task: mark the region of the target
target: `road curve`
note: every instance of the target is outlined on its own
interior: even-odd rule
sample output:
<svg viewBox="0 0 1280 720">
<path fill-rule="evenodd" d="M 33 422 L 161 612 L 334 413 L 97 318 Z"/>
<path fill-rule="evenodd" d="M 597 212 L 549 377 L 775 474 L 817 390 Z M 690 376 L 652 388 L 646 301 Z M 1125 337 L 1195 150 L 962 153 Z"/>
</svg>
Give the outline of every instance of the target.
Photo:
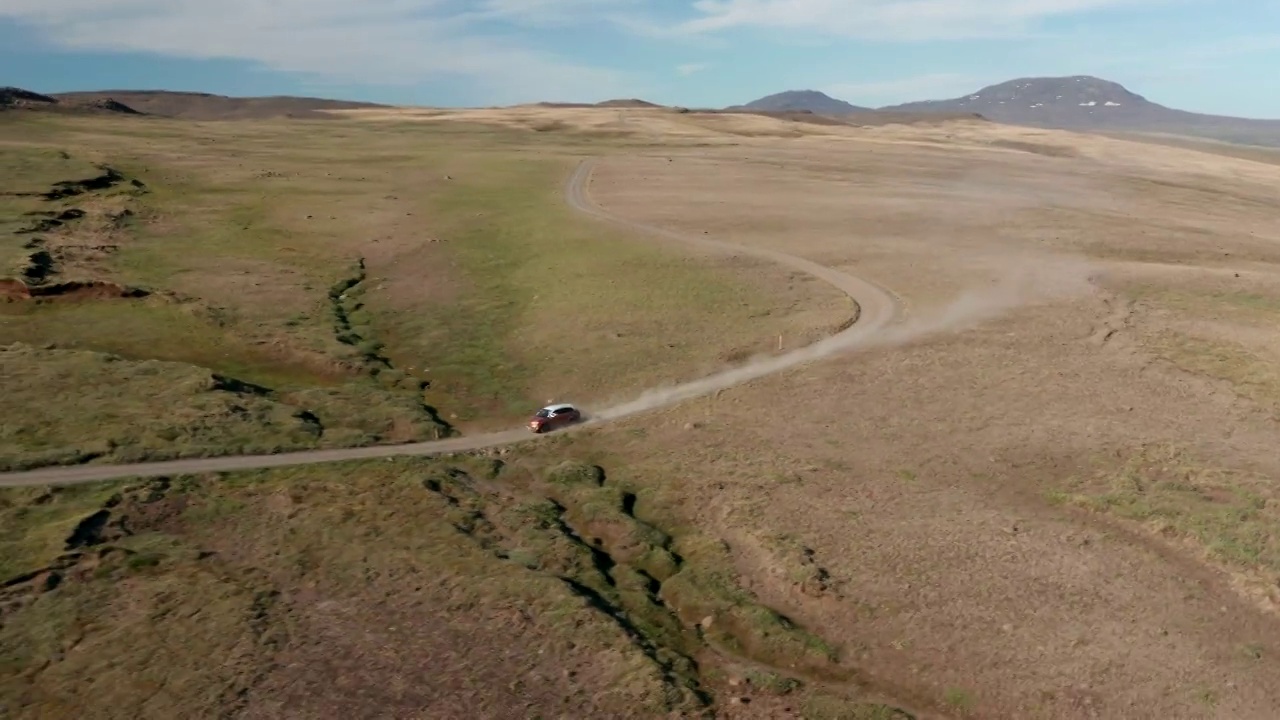
<svg viewBox="0 0 1280 720">
<path fill-rule="evenodd" d="M 647 392 L 635 400 L 590 412 L 590 420 L 577 428 L 588 427 L 688 400 L 755 379 L 822 357 L 859 347 L 897 316 L 898 302 L 891 293 L 872 283 L 808 260 L 768 249 L 743 246 L 699 236 L 692 236 L 615 216 L 589 200 L 587 188 L 595 162 L 593 158 L 582 161 L 566 185 L 567 202 L 574 210 L 619 226 L 690 245 L 758 257 L 800 270 L 827 282 L 853 299 L 860 308 L 857 321 L 842 331 L 794 351 L 758 360 L 691 382 Z M 538 440 L 523 427 L 512 430 L 409 444 L 304 451 L 262 455 L 228 456 L 126 464 L 63 466 L 0 474 L 0 487 L 77 484 L 115 479 L 246 470 L 404 456 L 424 456 L 482 449 Z"/>
</svg>

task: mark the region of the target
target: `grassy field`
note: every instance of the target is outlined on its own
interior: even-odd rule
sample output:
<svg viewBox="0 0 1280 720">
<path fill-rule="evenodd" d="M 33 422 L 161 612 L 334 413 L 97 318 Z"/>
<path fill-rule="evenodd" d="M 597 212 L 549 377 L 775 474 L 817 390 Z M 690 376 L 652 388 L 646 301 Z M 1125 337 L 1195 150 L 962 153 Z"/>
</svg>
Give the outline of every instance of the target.
<svg viewBox="0 0 1280 720">
<path fill-rule="evenodd" d="M 341 121 L 207 124 L 131 118 L 44 118 L 5 116 L 0 127 L 5 159 L 0 255 L 36 291 L 76 282 L 109 283 L 105 290 L 0 302 L 0 345 L 21 342 L 36 349 L 6 355 L 6 415 L 36 404 L 52 383 L 80 383 L 81 400 L 108 409 L 90 414 L 71 413 L 71 394 L 60 391 L 36 413 L 49 413 L 38 440 L 27 444 L 14 425 L 4 457 L 8 467 L 90 458 L 110 460 L 417 440 L 513 424 L 547 400 L 600 401 L 626 397 L 658 384 L 701 374 L 749 351 L 769 350 L 783 332 L 791 339 L 834 329 L 851 310 L 835 292 L 771 267 L 729 259 L 699 257 L 574 216 L 564 203 L 563 185 L 582 153 L 577 139 L 469 126 L 431 128 Z M 168 421 L 147 378 L 158 374 L 178 384 L 213 373 L 254 385 L 274 410 L 227 415 L 238 431 L 159 427 Z M 58 182 L 99 177 L 107 168 L 120 174 L 115 184 L 53 199 L 42 197 Z M 88 355 L 40 361 L 52 348 L 107 353 L 123 360 L 111 368 Z M 146 416 L 150 401 L 153 428 L 108 424 Z M 303 428 L 279 414 L 300 413 L 317 420 Z M 32 262 L 41 265 L 40 278 L 21 274 Z M 43 219 L 68 218 L 26 233 Z M 110 296 L 127 287 L 142 297 Z"/>
<path fill-rule="evenodd" d="M 1146 532 L 1193 548 L 1214 563 L 1227 568 L 1269 603 L 1276 599 L 1272 589 L 1280 575 L 1280 525 L 1273 477 L 1251 465 L 1251 458 L 1212 458 L 1190 437 L 1182 442 L 1152 442 L 1126 452 L 1119 466 L 1072 477 L 1065 487 L 1049 492 L 1050 502 L 1068 504 L 1131 521 Z M 1192 378 L 1207 381 L 1240 399 L 1242 406 L 1274 420 L 1280 418 L 1280 349 L 1272 330 L 1280 320 L 1280 289 L 1271 273 L 1251 272 L 1237 273 L 1180 271 L 1174 276 L 1123 283 L 1124 290 L 1137 304 L 1134 338 L 1148 358 Z"/>
<path fill-rule="evenodd" d="M 774 348 L 780 334 L 790 347 L 836 327 L 852 309 L 836 292 L 757 262 L 695 256 L 576 217 L 564 206 L 563 185 L 584 150 L 580 140 L 464 126 L 432 129 L 341 122 L 205 124 L 130 119 L 3 117 L 0 124 L 6 167 L 0 252 L 34 298 L 12 295 L 0 304 L 0 376 L 3 380 L 0 469 L 72 463 L 130 461 L 412 441 L 508 423 L 550 398 L 613 399 Z M 834 644 L 763 604 L 741 585 L 722 545 L 689 529 L 672 536 L 675 515 L 646 516 L 643 480 L 595 467 L 607 456 L 553 440 L 537 456 L 392 462 L 0 493 L 0 715 L 43 718 L 94 705 L 107 717 L 279 716 L 285 710 L 356 717 L 404 712 L 501 716 L 594 712 L 623 718 L 702 709 L 746 698 L 812 708 L 812 718 L 847 712 L 889 718 L 890 708 L 866 702 Z M 61 183 L 105 176 L 117 179 L 64 196 L 43 197 Z"/>
<path fill-rule="evenodd" d="M 370 717 L 396 712 L 440 712 L 432 717 L 535 715 L 594 712 L 616 717 L 649 717 L 676 710 L 691 712 L 746 694 L 815 707 L 805 717 L 894 717 L 887 708 L 862 702 L 837 657 L 837 648 L 779 615 L 739 586 L 722 550 L 707 538 L 669 535 L 653 515 L 638 479 L 617 475 L 562 446 L 544 456 L 382 462 L 211 478 L 182 477 L 80 488 L 11 490 L 0 493 L 0 574 L 8 581 L 0 597 L 0 707 L 7 717 L 45 717 L 95 704 L 110 717 L 219 717 L 238 710 L 254 717 L 277 717 L 283 702 L 294 712 Z"/>
<path fill-rule="evenodd" d="M 1280 527 L 1274 487 L 1267 476 L 1236 469 L 1213 467 L 1192 451 L 1167 444 L 1138 449 L 1118 470 L 1075 479 L 1065 492 L 1056 492 L 1050 497 L 1053 502 L 1069 501 L 1092 510 L 1111 513 L 1140 523 L 1156 535 L 1189 540 L 1214 560 L 1243 571 L 1262 570 L 1271 578 L 1280 578 L 1280 549 L 1275 530 Z"/>
<path fill-rule="evenodd" d="M 1276 164 L 1182 148 L 971 122 L 850 128 L 694 113 L 528 108 L 442 115 L 382 109 L 337 122 L 176 123 L 149 119 L 14 121 L 5 161 L 45 168 L 34 191 L 117 167 L 123 180 L 107 191 L 64 197 L 4 196 L 16 228 L 78 208 L 86 213 L 60 227 L 5 237 L 16 265 L 27 267 L 33 233 L 52 257 L 44 287 L 80 276 L 152 291 L 144 297 L 109 297 L 111 289 L 1 304 L 7 398 L 0 453 L 10 465 L 393 441 L 499 424 L 550 398 L 622 395 L 807 338 L 842 319 L 849 308 L 809 281 L 737 258 L 693 257 L 566 212 L 561 185 L 582 154 L 600 154 L 592 197 L 626 218 L 799 255 L 881 282 L 904 300 L 903 342 L 833 357 L 656 412 L 485 454 L 0 493 L 0 715 L 63 716 L 92 705 L 108 717 L 665 716 L 860 718 L 1217 718 L 1271 720 L 1280 690 L 1276 495 L 1277 365 Z M 1006 281 L 1025 290 L 1024 305 L 1005 296 Z M 911 336 L 938 317 L 938 333 Z"/>
<path fill-rule="evenodd" d="M 1280 285 L 1270 273 L 1218 273 L 1188 276 L 1184 271 L 1183 276 L 1155 281 L 1132 281 L 1125 284 L 1125 290 L 1141 307 L 1141 313 L 1151 321 L 1142 324 L 1141 341 L 1146 349 L 1162 360 L 1192 375 L 1221 382 L 1239 396 L 1280 417 L 1280 352 L 1273 329 L 1280 320 Z"/>
</svg>

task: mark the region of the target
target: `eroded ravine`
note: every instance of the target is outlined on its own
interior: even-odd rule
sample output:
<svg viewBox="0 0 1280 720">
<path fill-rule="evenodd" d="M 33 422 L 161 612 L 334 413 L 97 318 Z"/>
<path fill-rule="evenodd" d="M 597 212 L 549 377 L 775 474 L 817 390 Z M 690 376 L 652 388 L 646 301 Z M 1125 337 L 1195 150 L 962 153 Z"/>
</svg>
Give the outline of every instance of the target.
<svg viewBox="0 0 1280 720">
<path fill-rule="evenodd" d="M 763 248 L 743 246 L 699 236 L 692 236 L 614 215 L 592 202 L 586 190 L 596 160 L 590 157 L 580 164 L 566 184 L 566 200 L 574 210 L 618 226 L 701 248 L 751 255 L 800 270 L 832 285 L 852 299 L 859 308 L 857 320 L 844 329 L 817 342 L 783 354 L 762 358 L 694 381 L 646 392 L 636 399 L 589 412 L 590 418 L 581 428 L 672 405 L 741 384 L 815 360 L 868 344 L 896 315 L 899 305 L 893 294 L 868 281 L 797 256 Z M 274 454 L 230 456 L 112 465 L 63 466 L 0 474 L 0 486 L 65 485 L 124 478 L 220 472 L 402 456 L 424 456 L 481 449 L 538 440 L 523 428 L 477 435 L 408 444 L 304 451 Z"/>
</svg>

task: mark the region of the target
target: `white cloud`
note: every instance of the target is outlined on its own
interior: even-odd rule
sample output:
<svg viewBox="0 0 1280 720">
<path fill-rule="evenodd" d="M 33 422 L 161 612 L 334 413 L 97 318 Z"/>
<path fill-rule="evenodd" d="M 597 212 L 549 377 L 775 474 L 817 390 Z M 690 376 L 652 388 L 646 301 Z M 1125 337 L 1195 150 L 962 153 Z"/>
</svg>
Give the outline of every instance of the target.
<svg viewBox="0 0 1280 720">
<path fill-rule="evenodd" d="M 858 105 L 869 106 L 882 106 L 931 99 L 947 99 L 963 95 L 987 84 L 971 76 L 953 73 L 934 73 L 882 81 L 837 83 L 820 88 L 826 94 Z"/>
<path fill-rule="evenodd" d="M 748 27 L 809 32 L 877 41 L 912 41 L 992 38 L 1025 34 L 1045 19 L 1112 7 L 1161 3 L 1167 0 L 696 0 L 692 5 L 698 16 L 677 26 L 676 31 L 686 34 L 699 34 Z"/>
<path fill-rule="evenodd" d="M 461 17 L 516 22 L 529 27 L 550 27 L 579 25 L 592 22 L 621 23 L 634 16 L 637 10 L 644 7 L 645 0 L 472 0 L 464 3 L 470 7 L 461 13 Z"/>
<path fill-rule="evenodd" d="M 708 64 L 704 63 L 689 63 L 676 66 L 676 72 L 681 76 L 689 76 L 707 69 Z"/>
<path fill-rule="evenodd" d="M 546 100 L 597 100 L 640 92 L 633 79 L 613 70 L 585 66 L 524 45 L 516 30 L 538 18 L 552 22 L 566 22 L 576 14 L 623 6 L 630 0 L 416 0 L 153 0 L 0 0 L 0 16 L 31 26 L 49 42 L 70 50 L 137 51 L 197 59 L 235 59 L 257 62 L 271 69 L 304 73 L 331 81 L 367 84 L 407 84 L 435 80 L 467 82 L 492 103 L 499 104 Z M 502 20 L 517 27 L 482 30 L 480 20 Z"/>
</svg>

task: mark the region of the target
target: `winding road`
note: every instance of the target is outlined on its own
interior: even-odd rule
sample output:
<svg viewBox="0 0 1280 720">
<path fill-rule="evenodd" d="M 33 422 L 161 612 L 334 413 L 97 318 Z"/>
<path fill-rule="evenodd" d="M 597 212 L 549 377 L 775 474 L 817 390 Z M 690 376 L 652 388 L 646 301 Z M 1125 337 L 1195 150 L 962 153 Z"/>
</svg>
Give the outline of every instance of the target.
<svg viewBox="0 0 1280 720">
<path fill-rule="evenodd" d="M 596 159 L 584 159 L 566 184 L 567 203 L 577 211 L 612 224 L 681 243 L 758 257 L 805 272 L 834 286 L 854 300 L 860 308 L 857 320 L 847 328 L 812 344 L 784 354 L 768 357 L 687 383 L 650 391 L 634 400 L 592 412 L 588 421 L 562 432 L 568 432 L 674 404 L 724 389 L 817 359 L 862 346 L 896 317 L 900 304 L 891 293 L 873 283 L 802 258 L 767 249 L 742 246 L 698 236 L 692 236 L 618 217 L 598 206 L 588 196 L 588 186 Z M 402 456 L 424 456 L 482 449 L 538 440 L 524 427 L 512 430 L 409 444 L 305 451 L 261 455 L 227 456 L 129 464 L 62 466 L 0 474 L 0 487 L 77 484 L 114 479 L 234 471 Z"/>
</svg>

